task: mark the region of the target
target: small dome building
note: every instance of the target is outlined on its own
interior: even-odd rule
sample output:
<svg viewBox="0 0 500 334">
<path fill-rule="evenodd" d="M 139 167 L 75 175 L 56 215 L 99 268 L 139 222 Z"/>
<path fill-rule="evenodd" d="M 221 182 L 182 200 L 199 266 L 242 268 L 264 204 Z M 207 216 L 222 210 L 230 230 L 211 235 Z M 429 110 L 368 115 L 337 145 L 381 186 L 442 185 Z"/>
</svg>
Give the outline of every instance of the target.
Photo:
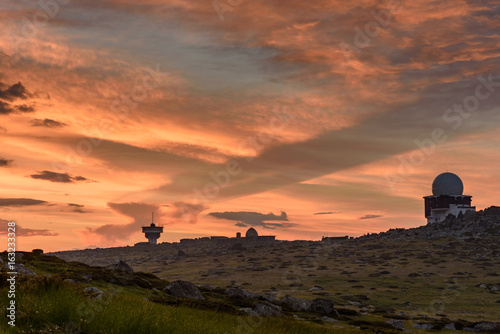
<svg viewBox="0 0 500 334">
<path fill-rule="evenodd" d="M 246 238 L 257 238 L 258 236 L 258 232 L 253 228 L 249 228 L 246 233 Z"/>
<path fill-rule="evenodd" d="M 446 172 L 437 176 L 432 183 L 432 195 L 424 197 L 425 211 L 425 217 L 427 218 L 428 224 L 435 223 L 439 223 L 445 220 L 450 213 L 456 217 L 461 213 L 464 213 L 468 211 L 475 211 L 475 207 L 471 206 L 471 202 L 472 196 L 463 194 L 464 187 L 461 178 L 454 173 Z"/>
</svg>

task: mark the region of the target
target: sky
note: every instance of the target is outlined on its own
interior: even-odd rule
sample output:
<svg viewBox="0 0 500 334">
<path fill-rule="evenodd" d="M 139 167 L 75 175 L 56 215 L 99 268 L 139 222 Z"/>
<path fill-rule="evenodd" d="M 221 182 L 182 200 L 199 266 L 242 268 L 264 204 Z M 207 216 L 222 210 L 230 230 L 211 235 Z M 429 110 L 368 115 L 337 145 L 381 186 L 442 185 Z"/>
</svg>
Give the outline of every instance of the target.
<svg viewBox="0 0 500 334">
<path fill-rule="evenodd" d="M 41 248 L 47 251 L 131 245 L 146 240 L 139 227 L 150 224 L 153 212 L 155 223 L 165 227 L 159 242 L 214 235 L 232 236 L 253 226 L 262 235 L 276 235 L 279 240 L 319 240 L 323 236 L 352 236 L 426 225 L 422 197 L 431 194 L 432 180 L 446 170 L 459 175 L 478 210 L 500 203 L 498 176 L 500 136 L 500 1 L 362 0 L 358 1 L 230 0 L 200 1 L 174 0 L 43 0 L 37 1 L 3 0 L 0 9 L 0 249 L 7 249 L 7 222 L 16 222 L 16 249 Z"/>
</svg>

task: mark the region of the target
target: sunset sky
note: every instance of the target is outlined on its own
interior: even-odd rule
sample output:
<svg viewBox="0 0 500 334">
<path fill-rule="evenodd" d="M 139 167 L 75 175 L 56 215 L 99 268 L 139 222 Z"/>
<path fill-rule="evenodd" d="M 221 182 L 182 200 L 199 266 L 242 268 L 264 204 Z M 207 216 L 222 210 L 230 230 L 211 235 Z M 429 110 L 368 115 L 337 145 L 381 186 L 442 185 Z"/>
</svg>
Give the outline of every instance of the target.
<svg viewBox="0 0 500 334">
<path fill-rule="evenodd" d="M 500 165 L 500 2 L 479 0 L 433 1 L 362 0 L 356 1 L 233 0 L 199 1 L 177 0 L 3 0 L 0 9 L 0 249 L 7 249 L 6 222 L 17 222 L 17 249 L 67 250 L 75 248 L 121 246 L 146 241 L 139 228 L 151 222 L 151 212 L 155 212 L 155 221 L 165 227 L 160 241 L 175 242 L 182 238 L 216 235 L 232 236 L 253 226 L 263 235 L 276 235 L 279 240 L 307 239 L 318 240 L 323 236 L 360 235 L 399 227 L 409 228 L 426 224 L 422 197 L 430 194 L 433 177 L 448 170 L 459 175 L 478 209 L 500 204 L 498 169 Z"/>
</svg>

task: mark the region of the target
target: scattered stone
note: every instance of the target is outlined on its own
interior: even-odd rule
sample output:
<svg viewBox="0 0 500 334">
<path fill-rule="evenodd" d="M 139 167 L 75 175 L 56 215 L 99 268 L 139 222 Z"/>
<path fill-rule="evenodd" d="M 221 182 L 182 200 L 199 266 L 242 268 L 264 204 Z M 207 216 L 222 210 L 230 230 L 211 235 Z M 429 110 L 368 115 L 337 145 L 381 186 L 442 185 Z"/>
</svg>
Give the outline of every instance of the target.
<svg viewBox="0 0 500 334">
<path fill-rule="evenodd" d="M 313 286 L 313 287 L 308 290 L 311 291 L 318 291 L 323 290 L 325 289 L 319 286 Z"/>
<path fill-rule="evenodd" d="M 306 311 L 310 308 L 312 303 L 309 301 L 304 299 L 293 297 L 289 295 L 285 295 L 282 299 L 281 302 L 289 307 L 294 311 Z"/>
<path fill-rule="evenodd" d="M 254 310 L 258 315 L 263 316 L 281 316 L 282 312 L 281 307 L 280 307 L 276 305 L 272 305 L 261 303 L 256 303 Z"/>
<path fill-rule="evenodd" d="M 336 319 L 325 316 L 324 315 L 321 319 L 323 320 L 321 321 L 328 322 L 336 322 L 339 320 L 336 320 Z"/>
<path fill-rule="evenodd" d="M 164 291 L 176 297 L 204 300 L 205 299 L 197 287 L 193 283 L 186 281 L 174 281 L 165 288 Z"/>
</svg>

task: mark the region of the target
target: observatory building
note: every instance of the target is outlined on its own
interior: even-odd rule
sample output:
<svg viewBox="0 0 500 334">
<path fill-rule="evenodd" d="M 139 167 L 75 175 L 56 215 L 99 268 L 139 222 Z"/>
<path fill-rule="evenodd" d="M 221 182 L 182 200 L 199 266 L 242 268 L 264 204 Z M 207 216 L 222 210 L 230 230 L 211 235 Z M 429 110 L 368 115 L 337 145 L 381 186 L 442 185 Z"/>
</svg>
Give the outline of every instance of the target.
<svg viewBox="0 0 500 334">
<path fill-rule="evenodd" d="M 441 223 L 450 214 L 456 217 L 461 213 L 464 213 L 468 211 L 475 211 L 475 207 L 471 206 L 471 202 L 472 196 L 468 195 L 463 195 L 463 184 L 461 179 L 455 174 L 447 172 L 439 175 L 435 178 L 432 184 L 432 195 L 424 197 L 425 209 L 425 217 L 427 218 L 428 224 L 437 223 Z"/>
<path fill-rule="evenodd" d="M 150 226 L 143 226 L 142 228 L 142 232 L 146 235 L 144 236 L 148 239 L 148 243 L 151 245 L 155 245 L 157 244 L 157 240 L 163 232 L 163 227 L 157 226 L 155 225 L 153 221 L 153 217 L 152 216 L 152 221 Z"/>
</svg>

